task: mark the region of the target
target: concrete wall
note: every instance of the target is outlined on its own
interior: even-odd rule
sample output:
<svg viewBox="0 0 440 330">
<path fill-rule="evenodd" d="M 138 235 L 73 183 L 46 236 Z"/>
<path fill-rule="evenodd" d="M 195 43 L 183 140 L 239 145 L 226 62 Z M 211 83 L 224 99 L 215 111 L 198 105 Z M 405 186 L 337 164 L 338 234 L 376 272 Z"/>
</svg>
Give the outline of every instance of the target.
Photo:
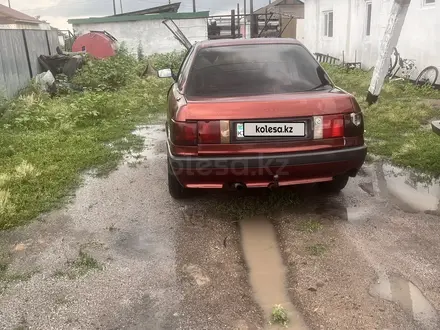
<svg viewBox="0 0 440 330">
<path fill-rule="evenodd" d="M 73 25 L 74 33 L 80 35 L 87 33 L 92 30 L 101 31 L 105 30 L 115 37 L 120 43 L 124 42 L 128 49 L 134 53 L 137 53 L 138 46 L 142 44 L 144 55 L 148 55 L 156 53 L 166 53 L 171 51 L 184 49 L 182 45 L 176 40 L 174 36 L 162 22 L 162 20 L 144 20 L 142 21 L 120 22 L 89 24 Z M 189 40 L 192 43 L 208 39 L 207 18 L 197 18 L 195 19 L 175 19 L 174 21 Z"/>
<path fill-rule="evenodd" d="M 297 22 L 296 33 L 296 39 L 303 43 L 304 43 L 304 19 L 297 19 L 296 22 Z"/>
<path fill-rule="evenodd" d="M 306 0 L 305 5 L 305 22 L 304 31 L 305 37 L 304 42 L 311 51 L 329 54 L 342 59 L 342 54 L 344 50 L 346 61 L 361 61 L 365 69 L 374 66 L 378 55 L 380 43 L 388 22 L 388 17 L 393 0 L 372 0 L 371 36 L 366 36 L 366 1 L 362 0 Z M 432 65 L 440 67 L 440 39 L 438 35 L 440 28 L 440 3 L 433 6 L 423 6 L 423 0 L 412 0 L 397 47 L 403 58 L 414 59 L 417 67 L 420 71 L 427 66 Z M 323 11 L 333 10 L 334 19 L 333 38 L 324 37 L 324 25 Z"/>
<path fill-rule="evenodd" d="M 43 55 L 55 54 L 58 43 L 57 31 L 27 30 L 14 30 L 8 29 L 6 30 L 0 30 L 0 93 L 8 97 L 14 96 L 18 91 L 26 86 L 31 78 L 42 72 L 38 62 L 38 56 Z M 25 44 L 27 44 L 28 54 L 26 52 Z"/>
</svg>

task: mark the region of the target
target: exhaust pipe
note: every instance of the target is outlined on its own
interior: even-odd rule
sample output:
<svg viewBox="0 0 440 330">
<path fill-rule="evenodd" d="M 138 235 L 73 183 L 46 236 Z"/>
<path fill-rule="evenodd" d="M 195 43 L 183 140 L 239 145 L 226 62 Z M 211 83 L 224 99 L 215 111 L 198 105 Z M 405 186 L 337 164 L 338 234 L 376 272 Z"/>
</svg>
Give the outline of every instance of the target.
<svg viewBox="0 0 440 330">
<path fill-rule="evenodd" d="M 233 186 L 234 189 L 238 191 L 240 191 L 246 188 L 246 186 L 244 184 L 240 183 L 234 183 Z"/>
</svg>

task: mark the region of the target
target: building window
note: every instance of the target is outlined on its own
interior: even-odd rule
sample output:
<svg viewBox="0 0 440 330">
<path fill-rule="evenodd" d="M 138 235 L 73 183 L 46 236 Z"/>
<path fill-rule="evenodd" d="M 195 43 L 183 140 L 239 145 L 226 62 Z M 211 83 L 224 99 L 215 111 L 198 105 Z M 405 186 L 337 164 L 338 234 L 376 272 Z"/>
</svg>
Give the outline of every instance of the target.
<svg viewBox="0 0 440 330">
<path fill-rule="evenodd" d="M 371 32 L 371 24 L 372 8 L 372 4 L 371 2 L 367 2 L 366 5 L 366 36 L 370 36 Z"/>
<path fill-rule="evenodd" d="M 431 6 L 435 4 L 435 0 L 422 0 L 423 2 L 423 6 Z"/>
<path fill-rule="evenodd" d="M 324 36 L 331 37 L 333 37 L 333 11 L 327 11 L 329 12 L 324 12 Z"/>
</svg>

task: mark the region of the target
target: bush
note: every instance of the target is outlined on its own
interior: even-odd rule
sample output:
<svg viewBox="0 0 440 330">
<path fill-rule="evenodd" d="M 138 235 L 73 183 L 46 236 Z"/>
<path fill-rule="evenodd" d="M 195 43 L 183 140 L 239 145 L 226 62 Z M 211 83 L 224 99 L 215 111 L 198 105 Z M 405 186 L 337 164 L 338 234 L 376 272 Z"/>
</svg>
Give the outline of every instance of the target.
<svg viewBox="0 0 440 330">
<path fill-rule="evenodd" d="M 124 51 L 119 51 L 117 55 L 106 59 L 88 59 L 84 67 L 75 75 L 72 81 L 75 84 L 95 91 L 114 91 L 122 87 L 126 86 L 135 78 L 136 74 L 137 60 L 126 52 Z"/>
<path fill-rule="evenodd" d="M 151 63 L 156 70 L 166 69 L 171 68 L 176 75 L 180 68 L 182 62 L 186 54 L 186 51 L 175 51 L 170 53 L 164 54 L 154 54 L 149 56 L 147 60 Z"/>
</svg>

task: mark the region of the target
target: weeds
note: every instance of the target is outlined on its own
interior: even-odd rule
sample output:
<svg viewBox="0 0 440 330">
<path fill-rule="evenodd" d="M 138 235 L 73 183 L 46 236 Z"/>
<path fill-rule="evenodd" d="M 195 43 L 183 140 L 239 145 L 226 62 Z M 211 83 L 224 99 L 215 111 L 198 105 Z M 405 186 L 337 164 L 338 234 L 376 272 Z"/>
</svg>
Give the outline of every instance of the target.
<svg viewBox="0 0 440 330">
<path fill-rule="evenodd" d="M 307 249 L 310 253 L 310 254 L 315 256 L 319 256 L 323 255 L 326 251 L 327 250 L 327 246 L 323 244 L 318 244 L 320 243 L 313 245 L 307 247 Z"/>
<path fill-rule="evenodd" d="M 27 222 L 41 213 L 59 205 L 81 181 L 81 173 L 91 169 L 99 175 L 105 174 L 114 169 L 120 160 L 123 151 L 142 144 L 139 137 L 133 135 L 132 131 L 139 125 L 148 124 L 149 120 L 166 109 L 166 92 L 172 82 L 154 77 L 140 78 L 137 71 L 141 63 L 123 51 L 116 56 L 105 60 L 90 60 L 74 78 L 74 83 L 85 88 L 83 92 L 70 91 L 68 94 L 52 98 L 32 84 L 15 99 L 0 102 L 0 135 L 0 223 L 0 229 L 7 229 Z M 178 62 L 179 57 L 166 55 L 162 57 L 156 55 L 156 61 L 168 62 L 169 57 Z"/>
<path fill-rule="evenodd" d="M 80 249 L 78 258 L 73 262 L 73 267 L 77 269 L 82 275 L 90 270 L 94 270 L 94 269 L 98 270 L 102 270 L 102 266 L 99 264 L 97 260 L 87 253 Z"/>
<path fill-rule="evenodd" d="M 289 321 L 287 313 L 285 309 L 280 305 L 275 305 L 272 310 L 270 322 L 271 326 L 273 324 L 277 324 L 287 327 Z"/>
<path fill-rule="evenodd" d="M 92 256 L 86 252 L 85 252 L 82 247 L 79 251 L 78 257 L 74 260 L 67 262 L 68 268 L 67 270 L 58 270 L 53 273 L 53 277 L 60 278 L 66 277 L 71 280 L 76 279 L 77 277 L 86 275 L 89 272 L 95 270 L 102 270 L 103 268 L 101 264 Z"/>
<path fill-rule="evenodd" d="M 322 229 L 322 225 L 319 221 L 312 219 L 310 219 L 300 223 L 299 228 L 299 230 L 307 233 L 311 233 L 316 232 Z"/>
<path fill-rule="evenodd" d="M 399 81 L 385 83 L 378 102 L 370 107 L 366 104 L 365 99 L 371 78 L 371 72 L 365 72 L 361 70 L 346 70 L 338 66 L 324 65 L 335 84 L 353 94 L 364 109 L 366 136 L 370 153 L 390 160 L 397 165 L 414 168 L 436 176 L 440 176 L 440 151 L 437 147 L 440 143 L 440 137 L 434 134 L 429 127 L 430 121 L 440 117 L 440 92 L 428 86 L 418 87 L 411 83 Z"/>
<path fill-rule="evenodd" d="M 0 285 L 7 283 L 17 281 L 26 281 L 30 279 L 37 271 L 22 273 L 17 273 L 9 271 L 9 263 L 8 263 L 4 261 L 0 260 Z M 0 287 L 0 291 L 1 293 L 1 289 Z"/>
</svg>

